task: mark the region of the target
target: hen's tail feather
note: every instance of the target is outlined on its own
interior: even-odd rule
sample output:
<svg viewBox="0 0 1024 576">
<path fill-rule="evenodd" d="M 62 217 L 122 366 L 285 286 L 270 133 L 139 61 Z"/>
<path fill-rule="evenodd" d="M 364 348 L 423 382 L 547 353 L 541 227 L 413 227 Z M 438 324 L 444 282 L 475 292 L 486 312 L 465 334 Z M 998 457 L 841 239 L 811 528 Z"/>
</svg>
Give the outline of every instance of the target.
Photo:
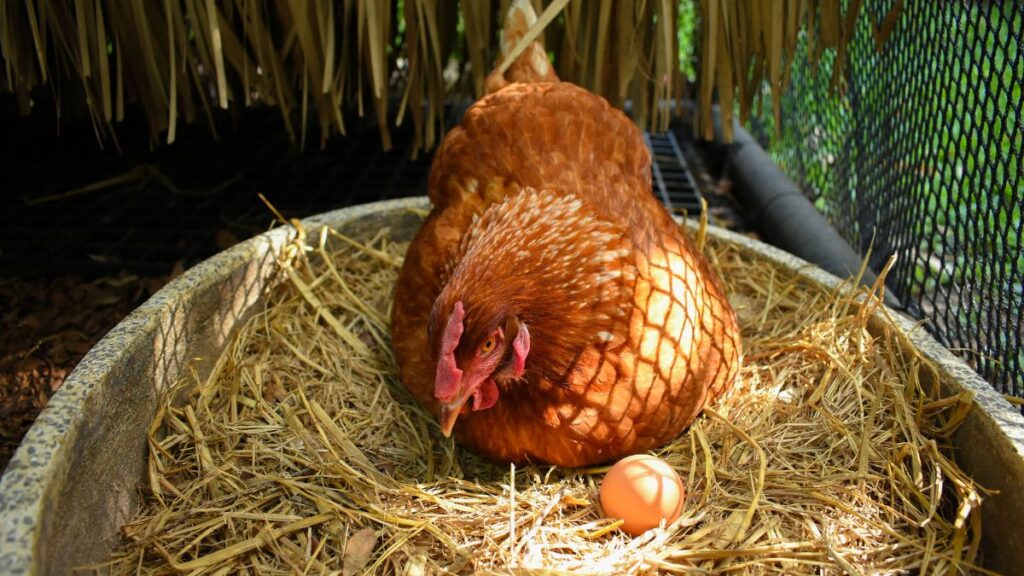
<svg viewBox="0 0 1024 576">
<path fill-rule="evenodd" d="M 488 77 L 486 83 L 486 92 L 491 93 L 513 82 L 533 83 L 538 82 L 557 82 L 558 78 L 546 55 L 544 48 L 539 40 L 534 40 L 503 75 L 498 67 Z M 501 57 L 497 65 L 500 66 L 538 19 L 537 15 L 529 0 L 513 0 L 508 10 L 500 36 Z"/>
<path fill-rule="evenodd" d="M 500 47 L 503 60 L 510 53 L 519 41 L 537 21 L 537 15 L 529 0 L 514 0 L 510 5 L 506 15 L 500 35 Z"/>
</svg>

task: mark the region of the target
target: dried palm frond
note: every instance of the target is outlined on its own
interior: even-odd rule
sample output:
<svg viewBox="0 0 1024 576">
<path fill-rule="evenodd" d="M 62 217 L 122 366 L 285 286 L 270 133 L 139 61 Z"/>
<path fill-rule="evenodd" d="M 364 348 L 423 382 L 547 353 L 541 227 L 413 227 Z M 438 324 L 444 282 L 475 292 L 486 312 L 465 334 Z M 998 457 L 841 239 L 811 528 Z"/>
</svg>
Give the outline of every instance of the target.
<svg viewBox="0 0 1024 576">
<path fill-rule="evenodd" d="M 781 97 L 788 87 L 791 67 L 796 59 L 807 58 L 812 63 L 817 63 L 825 49 L 835 50 L 836 58 L 830 82 L 833 90 L 844 91 L 848 46 L 852 40 L 857 20 L 861 15 L 862 0 L 853 0 L 847 3 L 805 0 L 768 0 L 761 2 L 720 2 L 716 0 L 701 0 L 701 50 L 699 108 L 695 124 L 701 137 L 714 139 L 712 114 L 713 98 L 716 92 L 719 99 L 724 137 L 731 141 L 732 135 L 734 102 L 738 104 L 741 122 L 747 121 L 756 98 L 760 97 L 762 88 L 766 81 L 771 94 L 773 114 L 777 130 L 781 123 Z M 879 50 L 894 28 L 902 9 L 902 1 L 896 1 L 883 21 L 874 27 L 876 46 Z M 797 41 L 800 34 L 807 35 L 807 54 L 797 52 Z"/>
<path fill-rule="evenodd" d="M 0 5 L 0 89 L 15 93 L 22 112 L 32 111 L 32 100 L 53 91 L 57 115 L 81 101 L 91 116 L 99 142 L 116 141 L 113 125 L 124 117 L 126 104 L 137 103 L 147 118 L 152 140 L 175 141 L 177 123 L 205 117 L 215 134 L 212 110 L 264 105 L 280 108 L 289 137 L 304 144 L 312 115 L 322 144 L 334 133 L 345 134 L 344 110 L 376 114 L 384 148 L 390 148 L 389 124 L 411 115 L 416 139 L 412 153 L 435 146 L 443 136 L 445 102 L 480 96 L 485 75 L 497 64 L 497 35 L 508 1 L 430 0 L 338 1 L 280 0 L 83 0 L 24 0 Z M 666 130 L 673 106 L 685 95 L 677 27 L 681 4 L 673 0 L 625 2 L 572 0 L 540 31 L 561 77 L 603 95 L 621 108 L 629 99 L 636 122 L 655 130 Z M 701 0 L 701 56 L 698 99 L 700 132 L 711 137 L 711 109 L 717 91 L 729 136 L 733 102 L 737 100 L 744 119 L 765 80 L 771 87 L 776 118 L 794 57 L 819 58 L 824 48 L 838 51 L 833 81 L 839 88 L 860 1 L 851 1 L 844 12 L 838 3 L 783 0 L 738 3 Z M 875 33 L 879 45 L 894 28 L 902 3 L 898 1 Z M 795 52 L 797 35 L 807 30 L 811 51 L 806 56 Z M 446 74 L 469 74 L 470 82 L 448 81 Z M 538 14 L 559 1 L 535 1 Z"/>
</svg>

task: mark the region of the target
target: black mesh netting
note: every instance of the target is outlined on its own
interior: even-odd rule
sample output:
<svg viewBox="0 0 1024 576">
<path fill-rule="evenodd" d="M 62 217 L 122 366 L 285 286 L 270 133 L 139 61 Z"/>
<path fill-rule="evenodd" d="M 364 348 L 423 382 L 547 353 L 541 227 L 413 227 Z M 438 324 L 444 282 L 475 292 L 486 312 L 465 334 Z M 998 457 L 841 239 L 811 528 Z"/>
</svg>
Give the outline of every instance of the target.
<svg viewBox="0 0 1024 576">
<path fill-rule="evenodd" d="M 851 63 L 844 92 L 832 93 L 828 87 L 835 54 L 825 54 L 816 74 L 801 57 L 796 59 L 789 89 L 783 100 L 783 128 L 774 135 L 769 104 L 754 124 L 777 162 L 797 181 L 847 240 L 864 254 L 871 248 L 870 265 L 878 271 L 892 254 L 898 257 L 887 283 L 914 316 L 925 319 L 930 330 L 1003 392 L 1024 396 L 1024 252 L 1021 247 L 1024 188 L 1021 171 L 1024 160 L 1024 115 L 1021 90 L 1024 83 L 1024 2 L 905 2 L 896 28 L 879 52 L 869 21 L 879 22 L 889 12 L 894 0 L 867 1 L 848 55 Z"/>
</svg>

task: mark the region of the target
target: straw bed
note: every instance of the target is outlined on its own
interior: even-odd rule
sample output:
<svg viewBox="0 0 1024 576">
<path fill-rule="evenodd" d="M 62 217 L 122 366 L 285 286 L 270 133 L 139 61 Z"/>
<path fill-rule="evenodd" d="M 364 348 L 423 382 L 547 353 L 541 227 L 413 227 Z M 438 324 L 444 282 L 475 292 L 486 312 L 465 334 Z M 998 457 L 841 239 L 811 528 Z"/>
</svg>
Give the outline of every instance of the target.
<svg viewBox="0 0 1024 576">
<path fill-rule="evenodd" d="M 150 434 L 149 478 L 140 515 L 123 528 L 124 545 L 107 564 L 91 567 L 103 573 L 386 573 L 391 574 L 572 572 L 577 573 L 928 573 L 985 572 L 975 567 L 980 536 L 979 491 L 949 457 L 949 436 L 970 409 L 970 395 L 939 398 L 929 364 L 903 346 L 904 335 L 893 328 L 874 335 L 865 328 L 878 299 L 825 291 L 733 246 L 713 243 L 706 250 L 725 282 L 742 324 L 746 357 L 737 388 L 658 454 L 679 471 L 687 487 L 686 507 L 679 521 L 632 539 L 600 513 L 597 494 L 604 468 L 498 467 L 476 458 L 441 436 L 432 416 L 416 405 L 397 379 L 389 344 L 390 296 L 405 247 L 390 241 L 385 231 L 365 245 L 326 230 L 307 244 L 296 243 L 282 259 L 281 281 L 264 310 L 245 325 L 206 381 L 187 380 L 160 408 Z"/>
</svg>

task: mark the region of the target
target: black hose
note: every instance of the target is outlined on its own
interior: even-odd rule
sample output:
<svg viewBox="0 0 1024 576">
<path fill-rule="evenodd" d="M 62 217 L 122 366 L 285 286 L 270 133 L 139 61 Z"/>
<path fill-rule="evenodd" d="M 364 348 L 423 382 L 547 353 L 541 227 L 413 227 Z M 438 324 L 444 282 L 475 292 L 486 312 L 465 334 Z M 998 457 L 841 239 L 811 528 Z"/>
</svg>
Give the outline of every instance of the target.
<svg viewBox="0 0 1024 576">
<path fill-rule="evenodd" d="M 727 174 L 733 182 L 733 190 L 740 202 L 758 218 L 759 232 L 767 242 L 808 261 L 841 278 L 853 277 L 860 268 L 863 260 L 826 220 L 795 184 L 778 167 L 765 151 L 744 128 L 735 123 L 733 143 L 719 143 L 727 161 Z M 868 267 L 861 279 L 862 284 L 871 286 L 878 276 Z M 884 301 L 891 307 L 900 308 L 900 301 L 887 290 Z"/>
</svg>

